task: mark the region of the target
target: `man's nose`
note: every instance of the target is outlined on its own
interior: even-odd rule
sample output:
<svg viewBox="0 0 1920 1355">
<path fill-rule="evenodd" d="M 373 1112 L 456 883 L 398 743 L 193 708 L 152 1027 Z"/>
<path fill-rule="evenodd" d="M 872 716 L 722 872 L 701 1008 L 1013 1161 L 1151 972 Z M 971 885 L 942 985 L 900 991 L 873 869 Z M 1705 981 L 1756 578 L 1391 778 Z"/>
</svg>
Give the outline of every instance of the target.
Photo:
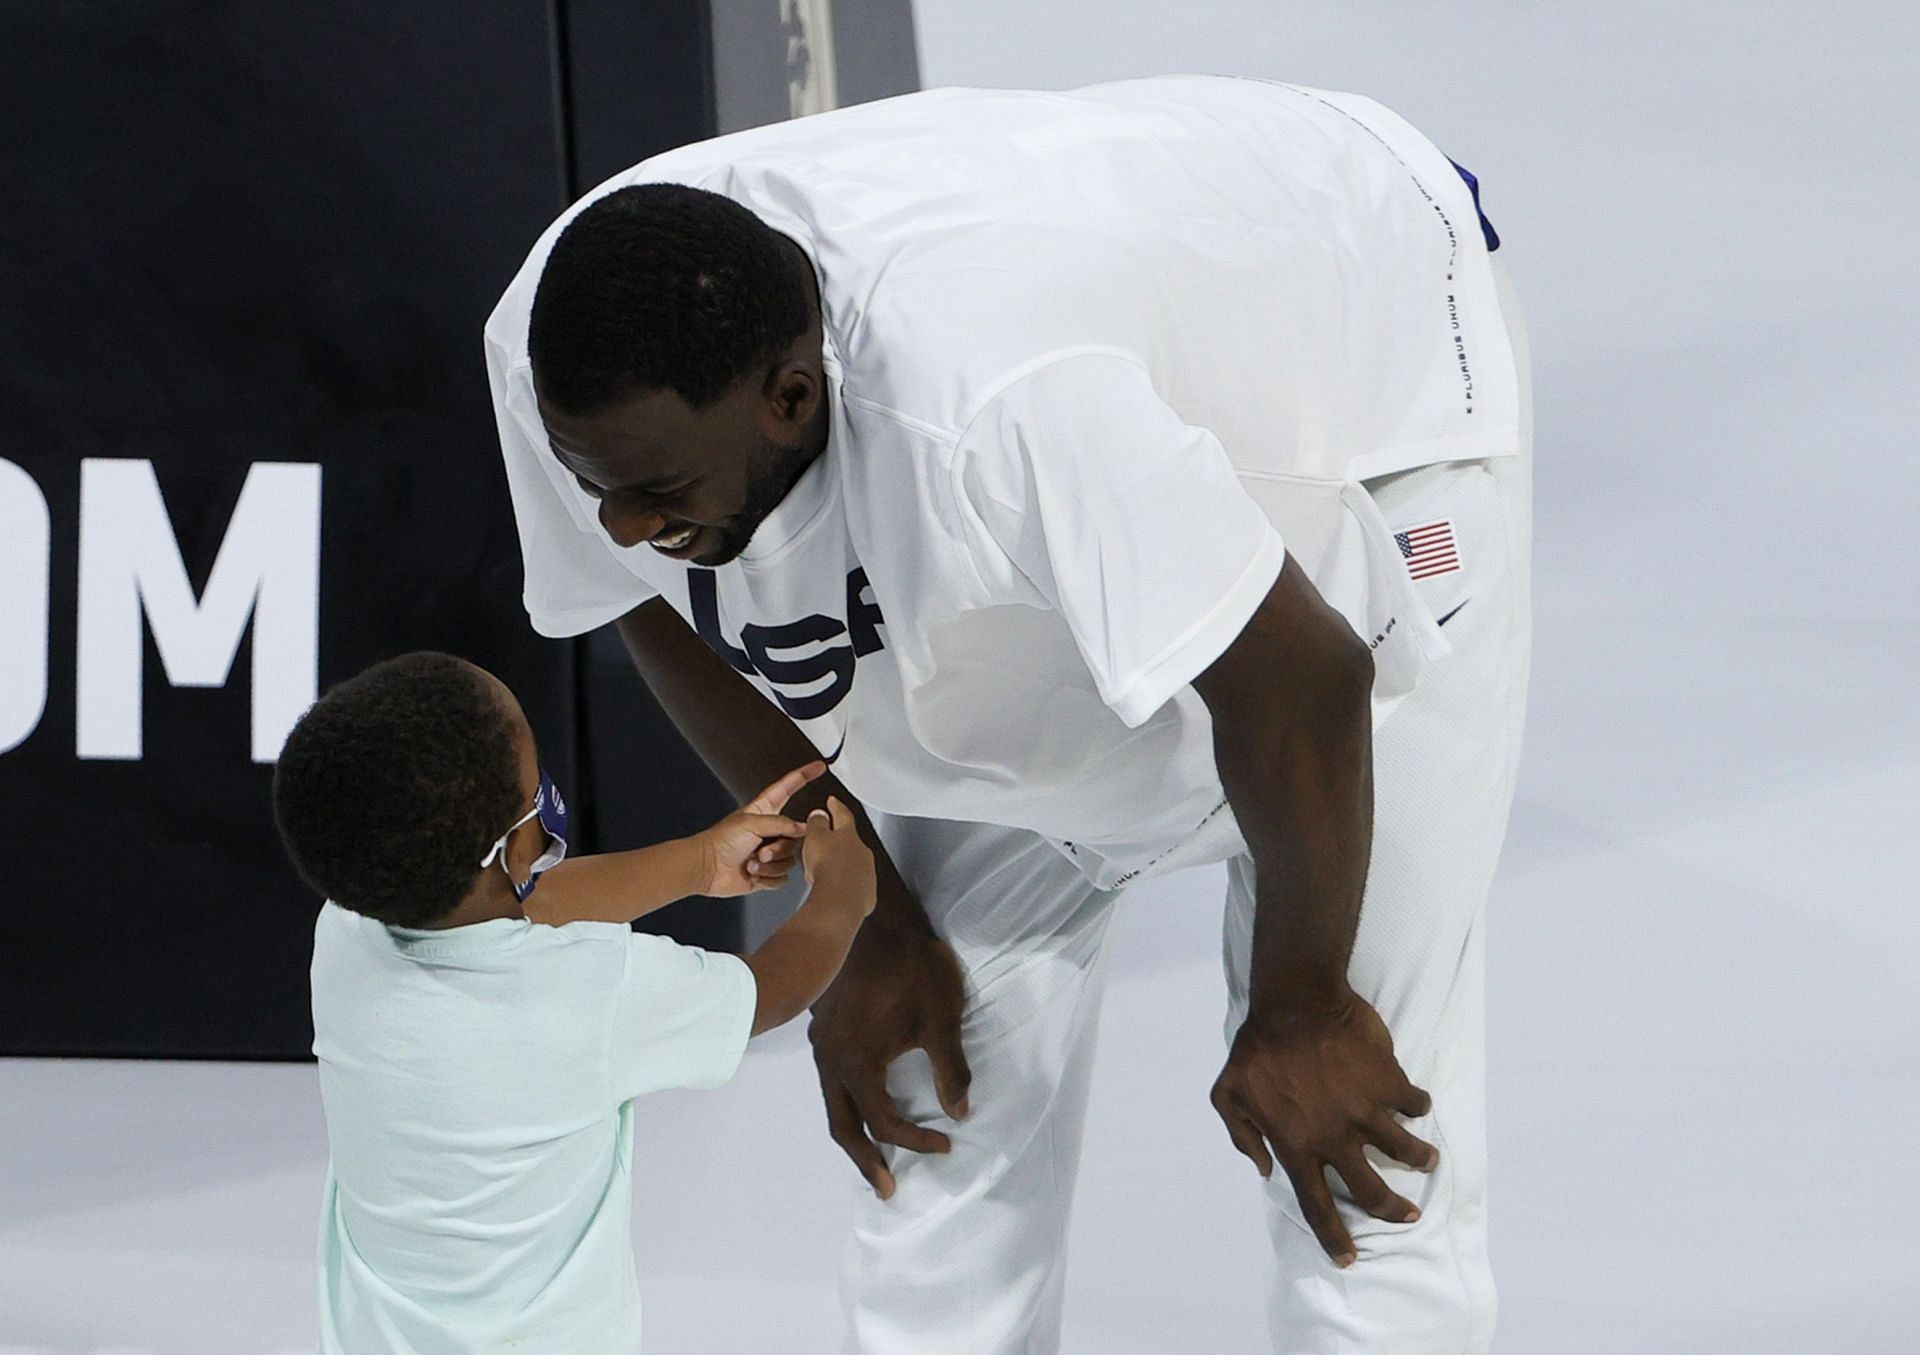
<svg viewBox="0 0 1920 1355">
<path fill-rule="evenodd" d="M 615 543 L 624 548 L 641 544 L 660 532 L 665 525 L 665 516 L 654 509 L 618 509 L 603 498 L 598 511 L 603 528 Z"/>
</svg>

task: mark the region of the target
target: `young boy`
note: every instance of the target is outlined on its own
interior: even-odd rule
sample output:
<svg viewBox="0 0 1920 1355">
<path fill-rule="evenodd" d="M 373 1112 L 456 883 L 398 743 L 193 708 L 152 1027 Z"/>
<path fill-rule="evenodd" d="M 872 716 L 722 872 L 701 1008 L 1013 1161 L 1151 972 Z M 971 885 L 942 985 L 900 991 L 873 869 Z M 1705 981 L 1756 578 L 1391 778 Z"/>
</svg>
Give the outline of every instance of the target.
<svg viewBox="0 0 1920 1355">
<path fill-rule="evenodd" d="M 823 766 L 801 767 L 708 831 L 636 851 L 565 860 L 565 804 L 539 767 L 533 734 L 514 696 L 492 675 L 449 655 L 419 652 L 384 662 L 331 689 L 291 731 L 273 780 L 276 820 L 302 878 L 328 897 L 317 922 L 311 981 L 316 1052 L 331 1148 L 321 1241 L 320 1308 L 325 1355 L 441 1355 L 509 1351 L 543 1355 L 633 1355 L 642 1334 L 629 1224 L 633 1097 L 666 1087 L 714 1087 L 731 1078 L 749 1038 L 799 1015 L 830 983 L 874 898 L 873 863 L 845 806 L 833 799 L 802 828 L 779 811 Z M 782 883 L 801 841 L 810 897 L 756 954 L 740 959 L 629 931 L 627 922 L 688 894 L 739 895 Z"/>
</svg>

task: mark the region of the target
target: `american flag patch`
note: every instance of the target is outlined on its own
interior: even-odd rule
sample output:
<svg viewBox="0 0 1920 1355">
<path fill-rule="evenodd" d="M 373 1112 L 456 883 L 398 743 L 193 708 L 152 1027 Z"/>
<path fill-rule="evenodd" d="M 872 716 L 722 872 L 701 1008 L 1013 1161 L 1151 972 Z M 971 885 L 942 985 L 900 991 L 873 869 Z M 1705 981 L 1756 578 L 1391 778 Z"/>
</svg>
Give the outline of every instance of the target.
<svg viewBox="0 0 1920 1355">
<path fill-rule="evenodd" d="M 1440 520 L 1393 533 L 1394 538 L 1412 577 L 1417 580 L 1460 570 L 1462 566 L 1451 520 Z"/>
</svg>

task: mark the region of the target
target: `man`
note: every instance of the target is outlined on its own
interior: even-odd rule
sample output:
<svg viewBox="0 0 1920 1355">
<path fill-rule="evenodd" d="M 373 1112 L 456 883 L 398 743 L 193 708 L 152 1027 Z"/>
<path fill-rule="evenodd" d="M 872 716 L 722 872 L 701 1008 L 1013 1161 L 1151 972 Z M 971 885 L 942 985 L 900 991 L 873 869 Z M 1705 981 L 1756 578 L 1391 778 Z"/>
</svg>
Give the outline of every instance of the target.
<svg viewBox="0 0 1920 1355">
<path fill-rule="evenodd" d="M 1267 1177 L 1276 1351 L 1480 1352 L 1490 1342 L 1495 1298 L 1485 1254 L 1481 916 L 1512 793 L 1526 675 L 1528 488 L 1524 350 L 1470 180 L 1407 124 L 1368 100 L 1261 82 L 1171 77 L 1058 94 L 936 90 L 670 151 L 605 184 L 543 236 L 488 323 L 488 357 L 536 629 L 565 636 L 613 621 L 664 708 L 732 790 L 750 790 L 818 751 L 836 770 L 813 789 L 861 802 L 879 846 L 880 903 L 811 1026 L 831 1133 L 871 1184 L 846 1257 L 848 1348 L 915 1355 L 1056 1349 L 1069 1210 L 1115 891 L 1132 880 L 1200 862 L 1229 862 L 1226 935 L 1230 1052 L 1212 1096 L 1232 1141 Z"/>
</svg>

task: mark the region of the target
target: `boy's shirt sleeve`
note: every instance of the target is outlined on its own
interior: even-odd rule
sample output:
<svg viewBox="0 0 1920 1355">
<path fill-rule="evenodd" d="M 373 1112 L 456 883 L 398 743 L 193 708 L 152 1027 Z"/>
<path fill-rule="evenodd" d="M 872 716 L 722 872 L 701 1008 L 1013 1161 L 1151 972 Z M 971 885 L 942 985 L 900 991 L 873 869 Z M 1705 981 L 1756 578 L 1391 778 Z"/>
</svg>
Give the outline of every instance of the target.
<svg viewBox="0 0 1920 1355">
<path fill-rule="evenodd" d="M 757 994 L 753 973 L 739 957 L 682 945 L 664 937 L 634 933 L 624 947 L 624 964 L 615 996 L 608 1035 L 611 1084 L 617 1101 L 669 1088 L 712 1088 L 727 1082 L 737 1069 L 750 1035 Z"/>
<path fill-rule="evenodd" d="M 1060 357 L 1011 384 L 973 419 L 955 450 L 955 491 L 967 521 L 967 551 L 988 592 L 1049 607 L 1062 615 L 1105 703 L 1130 727 L 1137 727 L 1215 661 L 1238 636 L 1279 575 L 1287 554 L 1278 533 L 1243 487 L 1223 445 L 1209 430 L 1186 423 L 1154 387 L 1146 370 L 1124 355 L 1102 351 Z"/>
</svg>

